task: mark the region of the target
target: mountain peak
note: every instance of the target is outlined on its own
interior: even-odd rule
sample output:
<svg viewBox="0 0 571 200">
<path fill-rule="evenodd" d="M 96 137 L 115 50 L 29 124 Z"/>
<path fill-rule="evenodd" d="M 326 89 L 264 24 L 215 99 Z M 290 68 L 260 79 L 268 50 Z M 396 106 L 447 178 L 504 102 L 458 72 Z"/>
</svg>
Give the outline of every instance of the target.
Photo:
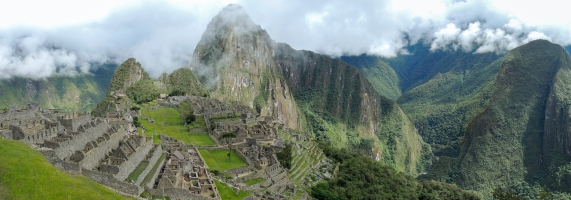
<svg viewBox="0 0 571 200">
<path fill-rule="evenodd" d="M 229 29 L 233 32 L 243 34 L 254 32 L 261 30 L 260 26 L 254 23 L 247 13 L 240 5 L 234 4 L 230 4 L 223 8 L 211 21 L 208 25 L 206 32 L 209 33 L 218 33 Z"/>
</svg>

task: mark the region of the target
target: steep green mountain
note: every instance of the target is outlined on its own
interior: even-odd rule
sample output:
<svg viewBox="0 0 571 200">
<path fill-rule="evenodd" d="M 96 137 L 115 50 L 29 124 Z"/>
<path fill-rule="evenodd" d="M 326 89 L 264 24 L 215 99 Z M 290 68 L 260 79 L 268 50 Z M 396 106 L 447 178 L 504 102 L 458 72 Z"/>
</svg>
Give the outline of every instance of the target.
<svg viewBox="0 0 571 200">
<path fill-rule="evenodd" d="M 399 78 L 395 71 L 386 63 L 380 58 L 373 56 L 361 55 L 359 56 L 342 56 L 341 59 L 342 60 L 350 65 L 355 67 L 359 69 L 379 93 L 380 94 L 391 99 L 396 100 L 401 96 L 401 89 L 399 86 Z"/>
<path fill-rule="evenodd" d="M 172 72 L 170 75 L 164 74 L 159 78 L 160 82 L 164 83 L 169 94 L 173 92 L 183 94 L 191 94 L 197 96 L 208 96 L 208 91 L 200 82 L 192 71 L 188 68 L 181 68 Z"/>
<path fill-rule="evenodd" d="M 212 19 L 196 48 L 194 54 L 195 60 L 190 66 L 204 85 L 210 85 L 212 89 L 211 96 L 217 98 L 238 101 L 250 106 L 262 114 L 273 116 L 292 129 L 313 132 L 317 139 L 325 141 L 338 148 L 352 149 L 357 152 L 367 153 L 373 157 L 410 174 L 417 174 L 427 165 L 431 157 L 430 148 L 422 140 L 412 124 L 393 100 L 381 96 L 358 70 L 339 60 L 307 51 L 297 51 L 287 45 L 274 42 L 264 30 L 253 22 L 242 8 L 236 5 L 229 5 Z"/>
<path fill-rule="evenodd" d="M 102 117 L 108 114 L 121 114 L 127 111 L 133 106 L 133 102 L 142 102 L 157 99 L 160 93 L 165 92 L 156 87 L 152 79 L 148 74 L 134 58 L 129 58 L 117 68 L 110 83 L 109 88 L 105 97 L 96 107 L 92 112 L 92 115 Z"/>
<path fill-rule="evenodd" d="M 109 88 L 105 97 L 91 113 L 95 116 L 104 116 L 107 114 L 122 114 L 126 112 L 136 104 L 148 102 L 159 98 L 159 94 L 169 94 L 174 92 L 178 95 L 184 95 L 207 96 L 208 92 L 205 87 L 201 84 L 191 70 L 187 68 L 178 69 L 169 75 L 164 74 L 157 80 L 153 80 L 140 64 L 133 58 L 129 58 L 118 67 L 110 81 Z"/>
<path fill-rule="evenodd" d="M 503 57 L 492 53 L 484 54 L 476 54 L 460 51 L 449 52 L 439 51 L 431 52 L 429 48 L 420 43 L 409 48 L 409 54 L 387 59 L 370 56 L 363 56 L 341 57 L 344 61 L 356 66 L 373 82 L 382 83 L 387 80 L 387 76 L 379 76 L 375 71 L 386 71 L 390 74 L 397 73 L 400 90 L 404 93 L 398 97 L 397 102 L 416 127 L 425 141 L 431 145 L 436 155 L 457 156 L 459 149 L 459 145 L 468 124 L 475 116 L 483 111 L 491 95 L 491 89 Z M 385 84 L 385 88 L 394 88 L 394 84 Z M 375 87 L 381 94 L 384 89 L 380 87 Z M 395 71 L 386 70 L 387 66 L 391 67 Z"/>
<path fill-rule="evenodd" d="M 457 159 L 440 159 L 432 175 L 440 180 L 452 181 L 463 188 L 480 191 L 485 195 L 490 195 L 495 188 L 506 188 L 538 184 L 552 191 L 570 191 L 569 185 L 571 181 L 571 141 L 570 121 L 571 71 L 571 58 L 562 47 L 544 40 L 537 40 L 512 50 L 505 57 L 493 86 L 493 91 L 486 109 L 473 120 L 469 125 L 462 143 L 460 154 Z"/>
<path fill-rule="evenodd" d="M 61 109 L 80 112 L 89 112 L 96 106 L 97 102 L 101 101 L 104 96 L 111 78 L 108 74 L 112 74 L 117 66 L 113 64 L 108 64 L 95 67 L 89 74 L 81 74 L 73 76 L 61 75 L 36 80 L 22 77 L 15 77 L 8 79 L 4 79 L 0 80 L 0 108 L 7 108 L 11 106 L 23 107 L 30 103 L 38 103 L 44 108 L 50 108 Z"/>
</svg>

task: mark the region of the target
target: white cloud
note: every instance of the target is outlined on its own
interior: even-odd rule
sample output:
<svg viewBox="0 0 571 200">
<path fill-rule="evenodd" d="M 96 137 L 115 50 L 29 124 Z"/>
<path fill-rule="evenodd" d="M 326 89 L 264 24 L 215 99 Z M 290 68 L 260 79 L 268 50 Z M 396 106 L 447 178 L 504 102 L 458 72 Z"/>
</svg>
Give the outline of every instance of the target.
<svg viewBox="0 0 571 200">
<path fill-rule="evenodd" d="M 24 0 L 13 2 L 9 5 L 0 7 L 0 78 L 15 76 L 26 76 L 36 78 L 43 78 L 57 73 L 72 74 L 86 71 L 93 62 L 113 62 L 120 63 L 129 57 L 135 57 L 153 77 L 157 77 L 163 72 L 170 72 L 187 64 L 210 19 L 229 3 L 239 3 L 248 13 L 254 22 L 260 24 L 275 41 L 289 43 L 293 48 L 310 50 L 334 56 L 350 54 L 355 55 L 365 53 L 391 57 L 406 52 L 406 47 L 421 41 L 428 44 L 432 50 L 460 50 L 479 53 L 490 52 L 502 53 L 534 39 L 543 38 L 562 45 L 571 45 L 571 18 L 559 1 L 549 0 L 536 1 L 494 0 L 437 0 L 417 1 L 407 0 L 363 1 L 354 2 L 341 0 L 325 1 L 278 0 L 272 1 L 232 0 L 206 1 L 195 0 L 141 1 L 124 0 L 82 1 L 71 1 L 57 0 L 48 2 Z"/>
</svg>

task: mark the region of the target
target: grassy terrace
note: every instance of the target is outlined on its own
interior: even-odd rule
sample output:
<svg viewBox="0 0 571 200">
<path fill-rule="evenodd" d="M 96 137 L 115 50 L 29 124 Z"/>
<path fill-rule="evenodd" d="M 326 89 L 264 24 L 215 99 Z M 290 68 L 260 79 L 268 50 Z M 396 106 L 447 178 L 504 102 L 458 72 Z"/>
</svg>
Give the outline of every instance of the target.
<svg viewBox="0 0 571 200">
<path fill-rule="evenodd" d="M 217 150 L 199 149 L 199 150 L 210 170 L 217 170 L 221 171 L 231 169 L 247 166 L 248 164 L 237 155 L 236 150 Z M 229 160 L 227 155 L 231 151 L 231 159 Z"/>
<path fill-rule="evenodd" d="M 147 161 L 142 161 L 137 167 L 128 177 L 125 181 L 129 183 L 135 183 L 141 173 L 144 171 L 149 164 L 149 162 Z"/>
<path fill-rule="evenodd" d="M 229 187 L 227 184 L 214 180 L 217 188 L 219 192 L 222 199 L 227 200 L 240 200 L 250 195 L 248 192 L 242 190 L 237 196 L 233 188 Z"/>
<path fill-rule="evenodd" d="M 162 154 L 161 156 L 155 164 L 151 170 L 147 175 L 143 181 L 142 184 L 148 183 L 153 177 L 153 176 L 158 168 L 160 167 L 163 162 L 165 158 L 165 154 Z"/>
<path fill-rule="evenodd" d="M 141 119 L 140 120 L 145 129 L 148 136 L 152 135 L 154 133 L 162 133 L 179 140 L 186 144 L 201 145 L 216 145 L 215 141 L 210 138 L 206 132 L 189 132 L 187 127 L 184 126 L 181 117 L 182 114 L 176 109 L 172 108 L 159 108 L 155 110 L 149 110 L 148 106 L 152 104 L 145 104 L 146 106 L 142 108 L 141 112 L 145 117 L 154 119 L 154 123 L 147 120 Z M 197 118 L 196 124 L 200 124 L 197 126 L 190 126 L 190 128 L 205 128 L 205 123 L 203 118 Z M 157 141 L 158 136 L 155 136 L 155 143 L 159 143 L 158 139 Z"/>
<path fill-rule="evenodd" d="M 0 170 L 0 199 L 128 199 L 95 182 L 84 176 L 76 176 L 68 174 L 58 169 L 49 163 L 42 155 L 23 143 L 18 141 L 0 139 Z"/>
</svg>

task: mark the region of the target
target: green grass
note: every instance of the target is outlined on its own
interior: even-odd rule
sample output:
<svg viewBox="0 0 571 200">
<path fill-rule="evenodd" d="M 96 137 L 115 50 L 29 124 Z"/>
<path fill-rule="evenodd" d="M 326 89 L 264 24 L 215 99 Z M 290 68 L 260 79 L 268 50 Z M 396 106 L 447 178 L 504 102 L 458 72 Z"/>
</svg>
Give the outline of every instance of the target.
<svg viewBox="0 0 571 200">
<path fill-rule="evenodd" d="M 58 169 L 52 165 L 39 153 L 35 151 L 23 143 L 15 141 L 0 139 L 0 179 L 0 199 L 100 199 L 128 199 L 93 181 L 86 177 L 70 175 Z"/>
<path fill-rule="evenodd" d="M 235 190 L 227 185 L 227 184 L 214 180 L 217 188 L 219 192 L 222 199 L 227 200 L 240 200 L 250 195 L 248 192 L 242 190 L 238 195 L 236 195 Z"/>
<path fill-rule="evenodd" d="M 255 178 L 257 179 L 253 179 L 245 181 L 244 183 L 251 186 L 252 185 L 259 184 L 257 183 L 262 183 L 266 181 L 266 179 L 262 178 Z"/>
<path fill-rule="evenodd" d="M 209 167 L 211 171 L 216 170 L 222 171 L 246 166 L 249 165 L 236 154 L 236 150 L 217 150 L 199 149 L 200 153 L 204 158 L 206 163 Z M 229 160 L 227 155 L 231 151 L 231 159 Z"/>
<path fill-rule="evenodd" d="M 152 177 L 156 171 L 163 162 L 165 158 L 165 154 L 162 154 L 161 156 L 155 164 L 151 170 L 147 175 L 143 181 L 142 183 L 148 183 L 152 178 Z"/>
<path fill-rule="evenodd" d="M 181 119 L 180 120 L 181 113 L 177 110 L 173 108 L 159 108 L 156 110 L 150 111 L 146 108 L 142 108 L 142 114 L 147 117 L 155 120 L 154 122 L 150 122 L 147 120 L 141 119 L 141 123 L 142 123 L 146 130 L 147 135 L 150 135 L 154 133 L 162 133 L 181 141 L 186 144 L 201 145 L 216 145 L 215 141 L 206 135 L 192 135 L 190 134 L 202 133 L 204 132 L 187 132 L 188 128 L 184 126 Z M 196 120 L 204 124 L 204 119 L 199 118 Z M 155 144 L 159 142 L 158 140 L 155 140 Z"/>
<path fill-rule="evenodd" d="M 148 161 L 142 161 L 136 168 L 128 177 L 125 181 L 129 183 L 134 182 L 136 182 L 137 179 L 141 173 L 145 170 L 149 163 Z"/>
<path fill-rule="evenodd" d="M 191 144 L 197 145 L 200 146 L 212 145 L 216 145 L 216 143 L 210 136 L 206 135 L 187 135 L 188 138 Z"/>
</svg>

